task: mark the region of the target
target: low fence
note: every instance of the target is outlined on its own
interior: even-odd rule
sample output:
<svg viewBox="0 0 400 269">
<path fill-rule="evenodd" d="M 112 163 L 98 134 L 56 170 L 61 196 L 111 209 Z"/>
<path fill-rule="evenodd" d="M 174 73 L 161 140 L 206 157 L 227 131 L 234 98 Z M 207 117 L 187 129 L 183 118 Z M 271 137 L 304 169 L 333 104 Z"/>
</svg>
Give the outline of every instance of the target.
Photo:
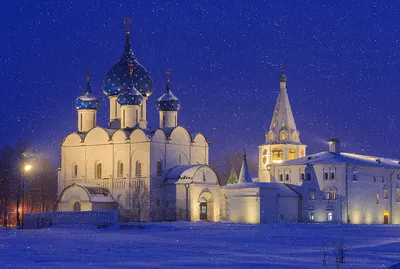
<svg viewBox="0 0 400 269">
<path fill-rule="evenodd" d="M 24 228 L 31 229 L 36 229 L 54 226 L 55 225 L 81 224 L 96 225 L 108 225 L 117 223 L 119 219 L 119 212 L 115 210 L 110 211 L 78 211 L 80 212 L 72 211 L 44 212 L 38 213 L 28 213 L 24 214 Z"/>
</svg>

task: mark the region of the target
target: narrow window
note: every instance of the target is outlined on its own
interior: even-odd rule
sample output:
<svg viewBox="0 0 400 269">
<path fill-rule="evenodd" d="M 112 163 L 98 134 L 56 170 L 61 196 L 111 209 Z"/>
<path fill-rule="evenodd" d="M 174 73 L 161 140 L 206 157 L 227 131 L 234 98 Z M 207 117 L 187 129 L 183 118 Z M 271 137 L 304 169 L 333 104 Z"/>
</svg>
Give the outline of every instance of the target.
<svg viewBox="0 0 400 269">
<path fill-rule="evenodd" d="M 400 188 L 396 188 L 396 202 L 400 202 Z"/>
<path fill-rule="evenodd" d="M 376 201 L 377 205 L 379 202 L 379 198 L 380 198 L 378 193 L 377 195 L 376 193 Z"/>
<path fill-rule="evenodd" d="M 143 104 L 139 107 L 141 107 L 141 114 L 140 112 L 141 116 L 141 119 L 144 119 L 143 114 Z"/>
<path fill-rule="evenodd" d="M 309 173 L 307 173 L 307 180 L 310 181 L 311 179 L 311 174 Z"/>
<path fill-rule="evenodd" d="M 161 128 L 164 128 L 164 115 L 163 114 L 159 115 L 161 116 Z"/>
<path fill-rule="evenodd" d="M 125 119 L 126 121 L 125 117 L 126 113 L 125 115 L 125 109 L 123 109 L 122 122 L 123 120 L 122 127 L 123 128 L 125 128 Z"/>
<path fill-rule="evenodd" d="M 178 164 L 181 164 L 181 154 L 179 154 L 178 159 Z"/>
<path fill-rule="evenodd" d="M 388 199 L 388 190 L 386 189 L 384 189 L 383 199 L 386 199 L 384 200 Z"/>
<path fill-rule="evenodd" d="M 95 113 L 94 115 L 93 113 L 93 126 L 91 127 L 95 127 L 96 125 Z"/>
<path fill-rule="evenodd" d="M 304 180 L 305 178 L 305 174 L 303 172 L 301 175 L 301 180 L 305 181 Z"/>
<path fill-rule="evenodd" d="M 327 192 L 325 194 L 325 200 L 329 200 L 330 198 L 330 194 L 331 193 Z"/>
<path fill-rule="evenodd" d="M 119 177 L 123 177 L 124 170 L 124 166 L 122 162 L 119 162 L 118 165 L 117 169 L 118 169 L 117 173 Z"/>
<path fill-rule="evenodd" d="M 315 200 L 315 193 L 313 192 L 310 193 L 310 198 L 311 200 Z"/>
<path fill-rule="evenodd" d="M 80 130 L 82 130 L 82 112 L 80 115 Z"/>
<path fill-rule="evenodd" d="M 336 200 L 336 192 L 332 192 L 331 197 L 332 200 Z"/>
<path fill-rule="evenodd" d="M 175 126 L 177 126 L 177 115 L 175 115 Z"/>
<path fill-rule="evenodd" d="M 289 174 L 286 174 L 286 176 L 285 180 L 288 181 L 289 181 Z"/>
<path fill-rule="evenodd" d="M 96 166 L 96 177 L 97 179 L 101 179 L 102 177 L 102 164 L 100 163 L 99 162 Z"/>
<path fill-rule="evenodd" d="M 76 178 L 77 176 L 78 170 L 78 166 L 75 164 L 73 168 L 73 177 Z"/>
<path fill-rule="evenodd" d="M 357 180 L 357 175 L 355 174 L 353 174 L 353 181 L 357 181 L 358 179 Z"/>
<path fill-rule="evenodd" d="M 156 169 L 156 174 L 157 176 L 161 176 L 162 174 L 162 163 L 160 159 L 158 162 L 157 160 Z"/>
<path fill-rule="evenodd" d="M 324 179 L 327 180 L 328 180 L 328 173 L 326 171 L 324 174 Z"/>
<path fill-rule="evenodd" d="M 373 177 L 373 182 L 376 182 L 376 176 Z"/>
<path fill-rule="evenodd" d="M 333 219 L 333 215 L 330 211 L 328 214 L 328 221 L 332 221 Z"/>
<path fill-rule="evenodd" d="M 135 170 L 135 174 L 137 177 L 141 177 L 142 175 L 141 167 L 141 163 L 138 161 L 136 161 Z"/>
<path fill-rule="evenodd" d="M 331 172 L 331 180 L 334 180 L 335 178 L 335 173 L 333 172 Z"/>
<path fill-rule="evenodd" d="M 164 114 L 163 119 L 163 126 L 165 129 L 166 123 L 166 119 Z"/>
<path fill-rule="evenodd" d="M 280 181 L 283 181 L 283 174 L 280 174 Z"/>
</svg>

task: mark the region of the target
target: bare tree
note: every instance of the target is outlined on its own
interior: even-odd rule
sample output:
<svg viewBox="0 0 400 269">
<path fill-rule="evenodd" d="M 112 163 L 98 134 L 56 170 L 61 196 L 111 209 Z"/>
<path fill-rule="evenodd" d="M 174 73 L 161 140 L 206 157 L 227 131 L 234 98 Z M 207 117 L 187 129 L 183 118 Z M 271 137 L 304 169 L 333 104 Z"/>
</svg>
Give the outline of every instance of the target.
<svg viewBox="0 0 400 269">
<path fill-rule="evenodd" d="M 334 249 L 334 253 L 336 260 L 336 264 L 337 268 L 340 268 L 340 265 L 345 263 L 345 244 L 343 238 L 340 238 L 339 242 L 337 246 L 336 245 Z"/>
<path fill-rule="evenodd" d="M 3 227 L 7 227 L 8 223 L 8 213 L 10 210 L 10 201 L 13 196 L 12 194 L 11 181 L 15 176 L 15 150 L 7 146 L 0 150 L 0 219 L 3 215 Z"/>
<path fill-rule="evenodd" d="M 142 227 L 141 222 L 145 221 L 145 216 L 144 214 L 146 210 L 146 207 L 149 207 L 149 200 L 150 196 L 149 189 L 144 180 L 139 180 L 137 181 L 131 185 L 128 195 L 128 205 L 129 209 L 128 210 L 129 212 L 139 224 L 138 223 L 139 227 Z"/>
<path fill-rule="evenodd" d="M 322 266 L 325 267 L 327 266 L 326 260 L 327 248 L 325 245 L 322 249 L 323 255 Z"/>
</svg>

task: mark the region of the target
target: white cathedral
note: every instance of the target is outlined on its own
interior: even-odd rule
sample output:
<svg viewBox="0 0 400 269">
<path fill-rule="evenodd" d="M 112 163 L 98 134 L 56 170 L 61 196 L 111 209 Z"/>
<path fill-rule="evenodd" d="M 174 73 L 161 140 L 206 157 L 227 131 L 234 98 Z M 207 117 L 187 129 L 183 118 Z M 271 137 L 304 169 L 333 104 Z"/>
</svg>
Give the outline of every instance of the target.
<svg viewBox="0 0 400 269">
<path fill-rule="evenodd" d="M 249 223 L 303 222 L 370 223 L 400 223 L 400 160 L 389 159 L 341 152 L 340 141 L 336 139 L 329 140 L 329 151 L 306 155 L 306 145 L 301 143 L 291 108 L 286 87 L 286 75 L 280 75 L 280 90 L 270 126 L 265 135 L 265 143 L 259 146 L 258 178 L 251 178 L 245 155 L 238 181 L 221 187 L 217 174 L 209 165 L 209 144 L 204 134 L 191 132 L 178 124 L 179 100 L 171 91 L 168 73 L 165 93 L 156 102 L 159 113 L 159 128 L 150 130 L 146 117 L 146 108 L 153 90 L 153 83 L 149 73 L 136 59 L 131 49 L 129 24 L 127 20 L 125 49 L 119 61 L 108 71 L 102 85 L 103 91 L 110 101 L 109 124 L 107 128 L 97 126 L 96 121 L 99 101 L 92 93 L 89 76 L 83 94 L 77 98 L 78 130 L 64 138 L 61 149 L 61 166 L 58 172 L 59 211 L 81 211 L 119 209 L 122 215 L 132 215 L 137 219 L 149 221 L 176 220 L 180 219 L 194 221 L 204 220 Z"/>
</svg>

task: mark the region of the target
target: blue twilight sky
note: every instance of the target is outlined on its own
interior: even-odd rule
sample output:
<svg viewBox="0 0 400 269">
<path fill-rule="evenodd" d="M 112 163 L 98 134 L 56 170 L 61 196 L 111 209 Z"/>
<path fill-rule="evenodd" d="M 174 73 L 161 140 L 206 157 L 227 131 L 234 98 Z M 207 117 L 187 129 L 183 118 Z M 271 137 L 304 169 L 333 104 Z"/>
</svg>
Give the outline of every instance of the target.
<svg viewBox="0 0 400 269">
<path fill-rule="evenodd" d="M 158 113 L 155 107 L 156 99 L 163 93 L 165 86 L 165 68 L 172 69 L 172 91 L 183 103 L 178 122 L 192 131 L 202 131 L 211 142 L 210 155 L 213 162 L 223 154 L 246 149 L 251 159 L 256 159 L 257 146 L 265 141 L 264 133 L 270 122 L 279 90 L 280 63 L 284 63 L 288 80 L 288 92 L 301 140 L 308 145 L 308 154 L 328 149 L 325 140 L 334 137 L 341 139 L 344 151 L 400 158 L 400 101 L 399 97 L 400 79 L 400 1 L 226 1 L 18 1 L 2 0 L 0 8 L 0 50 L 1 54 L 0 71 L 1 94 L 0 117 L 0 146 L 7 144 L 13 145 L 18 138 L 29 139 L 38 150 L 52 155 L 56 162 L 60 157 L 60 143 L 67 134 L 77 129 L 77 114 L 73 103 L 85 87 L 85 69 L 92 68 L 92 88 L 102 101 L 99 113 L 100 124 L 106 126 L 108 115 L 108 103 L 101 91 L 101 83 L 107 71 L 119 58 L 123 49 L 125 37 L 123 19 L 128 16 L 132 18 L 132 44 L 135 55 L 153 77 L 155 89 L 149 100 L 148 120 L 153 128 L 158 126 Z"/>
</svg>

